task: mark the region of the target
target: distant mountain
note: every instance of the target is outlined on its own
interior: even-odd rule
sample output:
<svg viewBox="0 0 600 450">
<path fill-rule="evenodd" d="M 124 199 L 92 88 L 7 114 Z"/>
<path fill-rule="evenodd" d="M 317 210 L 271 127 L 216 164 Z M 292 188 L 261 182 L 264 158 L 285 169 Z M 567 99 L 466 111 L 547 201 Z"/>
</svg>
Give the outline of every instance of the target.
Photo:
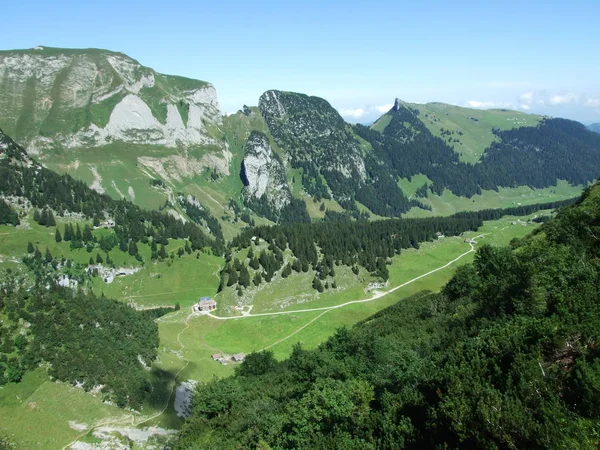
<svg viewBox="0 0 600 450">
<path fill-rule="evenodd" d="M 247 224 L 317 220 L 340 214 L 345 218 L 396 217 L 407 212 L 432 209 L 431 199 L 445 194 L 469 198 L 483 191 L 524 186 L 539 188 L 554 186 L 559 179 L 578 186 L 594 180 L 600 166 L 600 137 L 574 122 L 504 110 L 476 110 L 438 103 L 420 105 L 396 101 L 394 107 L 370 126 L 348 124 L 326 100 L 297 93 L 269 90 L 258 99 L 258 107 L 245 107 L 229 117 L 220 113 L 215 88 L 208 82 L 161 74 L 120 53 L 96 49 L 71 50 L 40 47 L 30 50 L 0 51 L 0 126 L 47 167 L 84 181 L 98 192 L 132 201 L 147 209 L 169 208 L 173 214 L 189 218 L 190 204 L 202 206 L 202 214 L 216 231 L 213 219 L 219 222 L 226 240 L 239 233 Z M 422 183 L 409 192 L 403 186 L 416 182 Z M 459 206 L 448 206 L 444 214 L 454 213 Z"/>
<path fill-rule="evenodd" d="M 587 128 L 591 131 L 598 133 L 600 133 L 600 123 L 595 123 L 587 126 Z"/>
</svg>

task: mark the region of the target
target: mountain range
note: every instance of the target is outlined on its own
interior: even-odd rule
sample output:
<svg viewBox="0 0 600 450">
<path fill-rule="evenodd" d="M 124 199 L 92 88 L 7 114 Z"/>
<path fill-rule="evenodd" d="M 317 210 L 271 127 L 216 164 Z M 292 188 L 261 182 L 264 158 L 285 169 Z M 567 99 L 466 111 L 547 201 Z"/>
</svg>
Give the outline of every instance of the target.
<svg viewBox="0 0 600 450">
<path fill-rule="evenodd" d="M 326 100 L 297 93 L 269 90 L 259 97 L 257 107 L 247 106 L 229 116 L 221 114 L 215 88 L 208 82 L 161 74 L 120 53 L 96 49 L 75 50 L 38 47 L 29 50 L 0 51 L 0 128 L 24 147 L 47 167 L 82 180 L 97 191 L 117 198 L 126 198 L 148 209 L 167 207 L 174 216 L 187 216 L 177 194 L 191 195 L 218 221 L 229 238 L 249 223 L 299 222 L 328 217 L 394 217 L 404 214 L 454 213 L 458 207 L 440 211 L 435 199 L 447 196 L 474 200 L 474 209 L 487 207 L 484 202 L 475 203 L 484 193 L 524 186 L 535 189 L 551 188 L 561 180 L 578 189 L 595 179 L 600 161 L 600 137 L 576 122 L 504 110 L 476 110 L 438 103 L 412 104 L 396 99 L 393 107 L 370 126 L 348 124 Z"/>
</svg>

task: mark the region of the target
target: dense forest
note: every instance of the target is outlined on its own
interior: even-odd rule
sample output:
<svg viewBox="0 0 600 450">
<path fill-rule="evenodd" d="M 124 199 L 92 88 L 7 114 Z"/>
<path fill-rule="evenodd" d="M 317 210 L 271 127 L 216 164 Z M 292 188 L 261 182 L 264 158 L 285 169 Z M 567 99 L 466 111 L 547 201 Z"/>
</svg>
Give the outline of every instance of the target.
<svg viewBox="0 0 600 450">
<path fill-rule="evenodd" d="M 405 196 L 396 183 L 396 178 L 380 160 L 370 153 L 365 155 L 352 131 L 335 109 L 324 99 L 293 93 L 274 91 L 267 91 L 260 99 L 259 106 L 263 117 L 276 143 L 289 153 L 291 168 L 302 169 L 302 184 L 305 191 L 319 201 L 323 198 L 335 198 L 345 209 L 352 211 L 356 209 L 355 201 L 359 201 L 376 214 L 389 217 L 397 216 L 415 206 L 427 208 L 416 199 L 410 200 Z M 280 118 L 280 105 L 286 114 Z"/>
<path fill-rule="evenodd" d="M 292 269 L 296 272 L 307 272 L 311 267 L 318 274 L 313 282 L 313 288 L 322 292 L 324 286 L 330 285 L 321 283 L 329 277 L 331 282 L 335 282 L 335 265 L 351 266 L 357 274 L 359 265 L 376 277 L 387 279 L 389 258 L 401 253 L 402 249 L 419 248 L 419 243 L 436 239 L 438 233 L 448 236 L 455 236 L 467 231 L 475 231 L 487 220 L 494 220 L 507 215 L 527 215 L 541 210 L 557 208 L 576 201 L 572 200 L 520 206 L 503 209 L 493 209 L 471 212 L 461 212 L 449 217 L 439 217 L 415 219 L 391 219 L 371 222 L 362 220 L 354 221 L 346 214 L 340 219 L 307 224 L 285 224 L 273 226 L 260 226 L 247 229 L 234 238 L 229 245 L 230 249 L 226 256 L 228 262 L 222 271 L 220 289 L 236 285 L 239 294 L 252 283 L 257 286 L 264 281 L 269 282 L 280 269 L 282 278 L 290 275 Z M 247 264 L 237 259 L 232 260 L 232 252 L 251 247 Z M 253 249 L 262 239 L 270 246 L 255 256 Z M 290 249 L 295 261 L 284 266 L 283 252 Z"/>
<path fill-rule="evenodd" d="M 354 126 L 356 134 L 372 144 L 376 158 L 392 171 L 395 176 L 408 178 L 416 174 L 425 174 L 433 183 L 428 189 L 440 196 L 445 188 L 460 196 L 470 197 L 484 190 L 496 190 L 500 187 L 528 186 L 532 188 L 542 188 L 555 185 L 557 179 L 564 179 L 575 185 L 592 183 L 597 177 L 596 169 L 600 164 L 600 135 L 590 132 L 580 123 L 564 119 L 544 119 L 537 127 L 522 127 L 504 131 L 493 130 L 498 139 L 485 152 L 479 164 L 473 165 L 459 161 L 458 154 L 442 139 L 431 134 L 418 116 L 418 111 L 402 106 L 390 111 L 391 120 L 381 133 L 361 125 Z"/>
<path fill-rule="evenodd" d="M 420 448 L 484 448 L 505 449 L 528 448 L 598 448 L 600 432 L 600 183 L 586 190 L 577 204 L 566 207 L 527 238 L 511 242 L 511 247 L 498 248 L 483 244 L 476 253 L 474 263 L 461 266 L 439 294 L 423 292 L 387 308 L 350 329 L 342 328 L 316 350 L 305 350 L 299 343 L 287 360 L 277 362 L 269 351 L 249 355 L 233 376 L 197 387 L 192 412 L 174 446 L 178 449 L 205 448 L 322 448 L 327 449 Z"/>
<path fill-rule="evenodd" d="M 16 280 L 9 275 L 0 287 L 0 385 L 9 382 L 19 382 L 26 371 L 45 365 L 51 377 L 58 380 L 80 384 L 85 390 L 100 387 L 105 396 L 119 405 L 139 408 L 151 389 L 149 374 L 145 369 L 156 357 L 159 339 L 157 326 L 152 315 L 136 311 L 124 303 L 87 293 L 53 285 L 49 287 L 39 284 L 31 290 L 19 289 Z"/>
<path fill-rule="evenodd" d="M 28 157 L 26 151 L 0 131 L 0 194 L 28 199 L 34 207 L 55 210 L 60 216 L 69 213 L 80 213 L 98 222 L 108 217 L 112 218 L 116 223 L 115 230 L 119 240 L 127 243 L 145 241 L 145 237 L 153 236 L 168 244 L 167 238 L 189 239 L 194 250 L 199 250 L 210 246 L 217 255 L 223 254 L 224 244 L 220 230 L 208 216 L 209 224 L 215 228 L 216 237 L 211 237 L 203 233 L 195 223 L 191 222 L 184 223 L 170 215 L 159 211 L 146 211 L 126 200 L 114 200 L 107 195 L 98 193 L 87 186 L 84 182 L 76 180 L 67 174 L 60 175 L 37 164 Z"/>
</svg>

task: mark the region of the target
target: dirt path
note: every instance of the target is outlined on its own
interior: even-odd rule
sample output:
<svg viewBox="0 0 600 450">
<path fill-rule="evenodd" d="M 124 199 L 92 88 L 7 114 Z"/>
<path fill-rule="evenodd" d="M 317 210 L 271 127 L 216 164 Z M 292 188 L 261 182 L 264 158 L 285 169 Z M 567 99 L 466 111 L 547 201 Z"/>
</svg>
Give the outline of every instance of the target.
<svg viewBox="0 0 600 450">
<path fill-rule="evenodd" d="M 327 311 L 344 307 L 353 304 L 370 302 L 381 298 L 394 292 L 399 289 L 408 285 L 418 280 L 448 267 L 467 255 L 475 251 L 475 246 L 471 243 L 469 243 L 471 249 L 444 265 L 425 273 L 395 287 L 387 291 L 380 292 L 376 292 L 371 298 L 360 300 L 351 301 L 337 305 L 326 307 L 315 308 L 295 310 L 267 313 L 248 314 L 241 316 L 234 316 L 226 317 L 216 316 L 210 313 L 204 314 L 214 319 L 221 320 L 234 320 L 251 317 L 269 316 L 300 313 L 319 311 Z M 472 238 L 475 239 L 480 238 L 490 233 L 485 233 Z"/>
<path fill-rule="evenodd" d="M 348 305 L 358 303 L 365 303 L 379 299 L 394 292 L 399 289 L 408 285 L 418 280 L 448 267 L 461 259 L 465 256 L 475 251 L 474 245 L 469 243 L 470 249 L 447 263 L 435 269 L 414 278 L 387 291 L 377 292 L 369 299 L 351 301 L 330 307 L 326 307 L 287 311 L 268 313 L 246 314 L 242 316 L 228 317 L 220 317 L 209 313 L 205 315 L 218 320 L 230 320 L 251 317 L 268 316 L 309 312 L 320 311 L 323 312 L 289 335 L 262 349 L 266 350 L 275 346 L 287 340 L 303 330 L 331 310 L 341 308 Z M 182 372 L 186 369 L 190 361 L 182 357 L 186 361 L 176 374 L 174 378 L 174 384 L 165 405 L 161 411 L 136 423 L 133 413 L 124 417 L 102 421 L 87 430 L 67 445 L 63 447 L 63 450 L 67 450 L 80 439 L 94 430 L 100 427 L 108 425 L 121 425 L 128 424 L 132 426 L 138 426 L 157 418 L 164 414 L 168 407 L 177 387 L 177 379 Z M 180 353 L 185 349 L 185 345 L 181 342 L 180 337 L 189 327 L 189 320 L 197 314 L 190 314 L 184 319 L 185 327 L 177 334 L 177 340 L 180 346 Z M 477 235 L 474 239 L 480 238 L 490 233 Z M 145 296 L 161 295 L 165 294 L 150 294 Z"/>
<path fill-rule="evenodd" d="M 283 342 L 295 335 L 310 325 L 321 317 L 325 314 L 329 312 L 331 310 L 326 310 L 295 331 L 289 335 L 266 347 L 260 350 L 261 351 L 266 350 L 275 346 L 282 342 Z"/>
</svg>

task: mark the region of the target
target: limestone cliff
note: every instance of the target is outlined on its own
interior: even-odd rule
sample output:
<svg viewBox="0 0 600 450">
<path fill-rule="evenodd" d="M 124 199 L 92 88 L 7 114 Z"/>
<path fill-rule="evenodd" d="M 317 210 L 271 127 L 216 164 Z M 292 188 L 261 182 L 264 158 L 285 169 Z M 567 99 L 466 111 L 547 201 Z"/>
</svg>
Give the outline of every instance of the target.
<svg viewBox="0 0 600 450">
<path fill-rule="evenodd" d="M 273 151 L 266 136 L 254 130 L 250 135 L 244 147 L 244 157 L 242 163 L 242 179 L 245 185 L 243 194 L 246 202 L 251 205 L 259 200 L 265 202 L 271 207 L 278 211 L 291 202 L 291 196 L 289 188 L 287 183 L 284 164 Z"/>
<path fill-rule="evenodd" d="M 74 50 L 38 47 L 30 50 L 0 51 L 0 126 L 31 151 L 43 151 L 52 148 L 100 147 L 113 142 L 159 145 L 173 148 L 222 144 L 211 135 L 210 126 L 221 122 L 221 115 L 215 89 L 211 84 L 201 81 L 160 74 L 123 54 L 97 49 Z"/>
</svg>

